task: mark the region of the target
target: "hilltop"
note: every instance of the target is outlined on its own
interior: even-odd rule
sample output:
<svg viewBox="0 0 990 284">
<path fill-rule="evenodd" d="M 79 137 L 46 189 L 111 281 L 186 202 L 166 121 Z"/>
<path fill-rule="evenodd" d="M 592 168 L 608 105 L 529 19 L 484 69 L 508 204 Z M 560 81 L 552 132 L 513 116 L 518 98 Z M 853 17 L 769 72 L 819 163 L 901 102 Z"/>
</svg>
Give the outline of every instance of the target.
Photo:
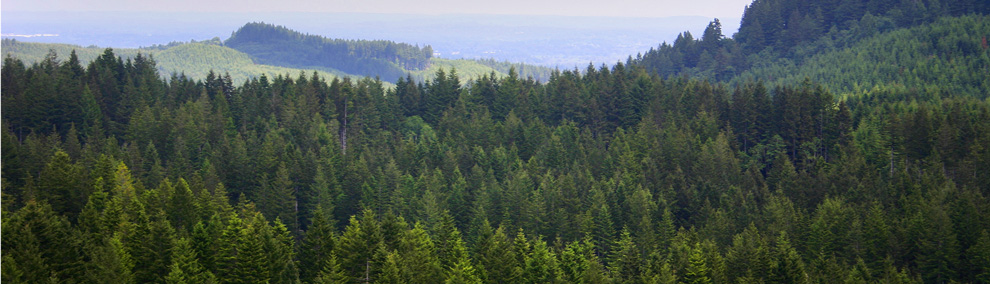
<svg viewBox="0 0 990 284">
<path fill-rule="evenodd" d="M 270 76 L 308 74 L 315 72 L 325 78 L 346 78 L 378 77 L 389 85 L 401 77 L 409 77 L 417 81 L 430 80 L 439 69 L 454 70 L 463 78 L 472 79 L 487 75 L 506 76 L 513 67 L 520 76 L 546 82 L 549 78 L 552 68 L 491 60 L 445 59 L 433 57 L 429 46 L 420 48 L 408 44 L 379 40 L 374 41 L 358 40 L 332 40 L 320 36 L 303 34 L 284 27 L 258 23 L 249 23 L 236 31 L 225 42 L 217 38 L 206 41 L 177 42 L 141 48 L 117 48 L 112 51 L 126 60 L 133 58 L 138 54 L 148 55 L 155 60 L 158 71 L 165 76 L 173 74 L 203 80 L 211 70 L 220 74 L 229 73 L 236 84 L 263 74 Z M 65 59 L 74 50 L 82 62 L 89 62 L 105 52 L 105 48 L 54 43 L 37 43 L 3 39 L 3 57 L 9 56 L 20 59 L 27 64 L 39 63 L 51 52 Z M 357 52 L 340 52 L 353 50 Z"/>
</svg>

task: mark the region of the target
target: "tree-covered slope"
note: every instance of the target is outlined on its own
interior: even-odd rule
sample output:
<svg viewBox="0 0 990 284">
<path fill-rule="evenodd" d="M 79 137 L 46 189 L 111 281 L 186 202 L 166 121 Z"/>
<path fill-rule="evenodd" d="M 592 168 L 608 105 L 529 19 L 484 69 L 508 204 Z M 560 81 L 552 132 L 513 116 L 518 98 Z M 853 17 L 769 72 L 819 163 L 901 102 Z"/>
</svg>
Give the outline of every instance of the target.
<svg viewBox="0 0 990 284">
<path fill-rule="evenodd" d="M 933 93 L 950 93 L 985 98 L 990 94 L 990 49 L 986 40 L 990 35 L 990 16 L 971 15 L 969 16 L 944 18 L 934 23 L 882 33 L 863 39 L 848 47 L 842 48 L 822 48 L 827 51 L 801 61 L 780 59 L 767 64 L 759 65 L 733 78 L 732 82 L 740 83 L 759 79 L 772 83 L 794 84 L 808 78 L 826 85 L 834 92 L 842 94 L 854 93 L 858 94 L 878 86 L 901 86 L 905 88 L 924 89 Z M 826 46 L 835 46 L 830 42 L 821 42 Z M 851 31 L 844 36 L 853 36 Z"/>
<path fill-rule="evenodd" d="M 944 17 L 957 17 L 967 15 L 985 15 L 990 13 L 990 5 L 987 1 L 969 0 L 947 0 L 891 1 L 887 0 L 807 1 L 757 0 L 747 7 L 741 21 L 739 31 L 730 37 L 722 34 L 721 26 L 717 19 L 710 24 L 699 39 L 687 32 L 683 33 L 672 43 L 663 43 L 657 47 L 635 57 L 631 62 L 653 71 L 664 77 L 683 75 L 701 77 L 722 81 L 727 81 L 749 69 L 782 59 L 790 60 L 799 64 L 805 59 L 831 49 L 851 46 L 878 33 L 933 23 Z"/>
<path fill-rule="evenodd" d="M 734 88 L 690 78 L 661 79 L 640 67 L 623 65 L 555 73 L 545 84 L 513 75 L 462 80 L 456 73 L 438 70 L 434 78 L 422 83 L 402 80 L 391 90 L 375 79 L 325 79 L 318 76 L 260 76 L 236 87 L 226 78 L 162 80 L 153 62 L 141 55 L 127 62 L 108 50 L 86 65 L 73 56 L 29 65 L 7 58 L 0 71 L 2 106 L 3 279 L 15 283 L 65 282 L 176 283 L 187 281 L 230 283 L 338 283 L 366 277 L 377 283 L 409 279 L 417 283 L 648 283 L 656 281 L 699 283 L 822 283 L 838 280 L 857 283 L 977 283 L 990 281 L 990 176 L 990 103 L 965 95 L 924 96 L 926 90 L 879 89 L 838 103 L 826 87 L 807 81 L 770 87 L 753 81 Z"/>
<path fill-rule="evenodd" d="M 303 34 L 289 29 L 285 27 L 262 23 L 249 23 L 235 31 L 224 43 L 224 45 L 246 53 L 266 64 L 302 68 L 336 69 L 349 73 L 364 76 L 376 76 L 388 79 L 401 77 L 408 70 L 421 70 L 429 67 L 433 52 L 430 46 L 421 47 L 384 40 L 354 40 L 330 39 L 316 35 Z"/>
<path fill-rule="evenodd" d="M 314 73 L 253 77 L 236 86 L 228 76 L 162 78 L 155 61 L 144 55 L 121 56 L 106 48 L 87 63 L 77 54 L 38 57 L 33 63 L 7 56 L 0 71 L 2 170 L 2 277 L 12 283 L 352 283 L 358 280 L 381 283 L 990 283 L 990 112 L 986 91 L 986 17 L 966 16 L 884 33 L 864 28 L 835 31 L 855 39 L 831 45 L 807 44 L 793 49 L 802 59 L 777 57 L 771 48 L 746 58 L 757 66 L 737 81 L 712 83 L 712 75 L 730 81 L 738 75 L 697 68 L 701 77 L 661 76 L 648 66 L 623 64 L 553 72 L 544 83 L 511 68 L 504 77 L 487 62 L 433 60 L 429 69 L 404 74 L 391 89 L 378 79 L 326 78 Z M 675 46 L 742 51 L 712 23 L 700 41 L 684 35 Z M 226 55 L 214 47 L 193 45 L 164 55 L 180 57 L 208 51 Z M 701 51 L 694 60 L 715 66 L 727 57 Z M 855 26 L 887 22 L 863 16 Z M 858 94 L 837 99 L 844 87 Z M 243 54 L 229 53 L 235 62 L 247 62 Z M 224 65 L 205 59 L 203 65 Z"/>
</svg>

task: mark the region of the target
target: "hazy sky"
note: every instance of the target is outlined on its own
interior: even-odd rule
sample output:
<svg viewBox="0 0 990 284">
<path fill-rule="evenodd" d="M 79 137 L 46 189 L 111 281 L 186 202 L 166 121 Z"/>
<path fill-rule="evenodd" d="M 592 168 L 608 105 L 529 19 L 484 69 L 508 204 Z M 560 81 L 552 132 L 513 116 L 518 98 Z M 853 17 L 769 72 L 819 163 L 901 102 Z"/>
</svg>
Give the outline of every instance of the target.
<svg viewBox="0 0 990 284">
<path fill-rule="evenodd" d="M 181 11 L 214 12 L 348 12 L 375 13 L 430 14 L 509 14 L 532 15 L 600 16 L 645 17 L 690 16 L 723 17 L 741 17 L 742 11 L 753 0 L 696 0 L 692 1 L 674 0 L 490 0 L 486 1 L 444 0 L 244 0 L 237 1 L 225 0 L 170 0 L 166 1 L 120 0 L 3 0 L 1 9 L 9 11 Z"/>
</svg>

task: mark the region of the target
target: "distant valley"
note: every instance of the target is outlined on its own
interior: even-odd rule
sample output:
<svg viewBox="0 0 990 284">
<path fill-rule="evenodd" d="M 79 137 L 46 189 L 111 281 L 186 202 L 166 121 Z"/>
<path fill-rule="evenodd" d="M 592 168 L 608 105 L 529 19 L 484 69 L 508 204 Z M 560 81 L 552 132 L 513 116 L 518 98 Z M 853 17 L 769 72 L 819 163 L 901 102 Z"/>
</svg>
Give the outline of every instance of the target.
<svg viewBox="0 0 990 284">
<path fill-rule="evenodd" d="M 25 41 L 47 43 L 65 43 L 83 46 L 126 48 L 137 48 L 172 42 L 206 41 L 215 37 L 226 39 L 234 30 L 248 22 L 262 22 L 278 24 L 306 33 L 344 39 L 390 40 L 424 46 L 431 45 L 437 57 L 449 59 L 491 59 L 569 69 L 586 67 L 589 63 L 610 65 L 655 46 L 661 42 L 672 42 L 680 32 L 688 30 L 697 35 L 712 18 L 696 16 L 657 18 L 628 18 L 488 15 L 441 15 L 437 16 L 380 14 L 280 13 L 209 13 L 147 12 L 20 12 L 2 11 L 3 37 Z M 721 19 L 727 34 L 733 33 L 739 25 L 739 18 Z M 14 35 L 32 35 L 36 34 L 58 35 L 46 37 L 23 37 Z"/>
</svg>

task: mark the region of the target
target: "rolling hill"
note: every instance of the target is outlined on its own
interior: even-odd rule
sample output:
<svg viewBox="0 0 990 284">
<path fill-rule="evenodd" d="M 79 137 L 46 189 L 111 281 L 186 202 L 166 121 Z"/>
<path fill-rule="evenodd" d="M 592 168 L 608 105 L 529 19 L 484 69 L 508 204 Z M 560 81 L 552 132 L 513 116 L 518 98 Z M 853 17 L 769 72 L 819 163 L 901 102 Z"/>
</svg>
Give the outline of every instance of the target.
<svg viewBox="0 0 990 284">
<path fill-rule="evenodd" d="M 455 70 L 462 79 L 470 80 L 494 73 L 498 76 L 504 76 L 514 67 L 520 76 L 542 81 L 548 80 L 553 69 L 546 67 L 487 60 L 420 58 L 415 62 L 407 60 L 402 65 L 380 60 L 379 55 L 366 55 L 344 54 L 330 62 L 319 62 L 318 58 L 328 59 L 331 54 L 318 52 L 315 48 L 309 51 L 295 50 L 290 53 L 264 51 L 272 47 L 273 42 L 258 42 L 257 35 L 247 36 L 243 28 L 224 43 L 218 39 L 200 42 L 176 43 L 136 49 L 132 48 L 113 49 L 114 53 L 125 59 L 133 58 L 139 53 L 149 55 L 156 61 L 158 70 L 164 77 L 176 73 L 195 79 L 204 79 L 211 70 L 221 74 L 229 73 L 237 85 L 251 78 L 265 74 L 269 76 L 307 74 L 315 72 L 326 78 L 349 77 L 355 79 L 365 77 L 377 77 L 385 81 L 387 86 L 399 78 L 408 75 L 418 81 L 430 80 L 439 69 Z M 3 57 L 12 56 L 30 65 L 43 59 L 52 51 L 60 58 L 67 58 L 72 51 L 76 52 L 81 62 L 90 62 L 104 52 L 105 48 L 92 46 L 84 47 L 76 45 L 52 43 L 36 43 L 6 39 L 2 41 Z M 327 40 L 318 36 L 306 35 L 279 26 L 278 33 L 290 35 L 277 41 L 279 46 L 295 45 L 305 50 L 307 42 Z M 386 41 L 340 41 L 335 43 L 344 47 L 350 46 L 394 46 L 411 50 L 412 46 Z M 332 63 L 338 61 L 347 62 L 353 68 L 341 67 L 351 72 L 335 68 L 342 65 Z M 249 24 L 244 27 L 255 27 L 259 24 Z M 427 47 L 419 51 L 428 51 Z"/>
<path fill-rule="evenodd" d="M 295 75 L 302 72 L 308 74 L 315 72 L 326 78 L 345 77 L 351 76 L 339 71 L 291 68 L 260 64 L 256 64 L 248 55 L 233 49 L 213 44 L 193 42 L 178 45 L 162 50 L 152 48 L 136 49 L 112 49 L 115 54 L 125 59 L 133 58 L 139 53 L 149 55 L 155 60 L 158 71 L 164 76 L 172 74 L 183 74 L 188 77 L 196 79 L 204 79 L 211 70 L 220 74 L 229 73 L 236 84 L 242 83 L 250 78 L 264 74 L 271 76 L 290 74 Z M 44 59 L 50 52 L 54 52 L 59 58 L 67 58 L 71 52 L 75 51 L 81 62 L 90 62 L 102 54 L 105 49 L 98 47 L 84 47 L 66 44 L 38 43 L 25 42 L 5 39 L 2 43 L 3 57 L 8 56 L 22 60 L 27 64 L 35 63 Z"/>
</svg>

